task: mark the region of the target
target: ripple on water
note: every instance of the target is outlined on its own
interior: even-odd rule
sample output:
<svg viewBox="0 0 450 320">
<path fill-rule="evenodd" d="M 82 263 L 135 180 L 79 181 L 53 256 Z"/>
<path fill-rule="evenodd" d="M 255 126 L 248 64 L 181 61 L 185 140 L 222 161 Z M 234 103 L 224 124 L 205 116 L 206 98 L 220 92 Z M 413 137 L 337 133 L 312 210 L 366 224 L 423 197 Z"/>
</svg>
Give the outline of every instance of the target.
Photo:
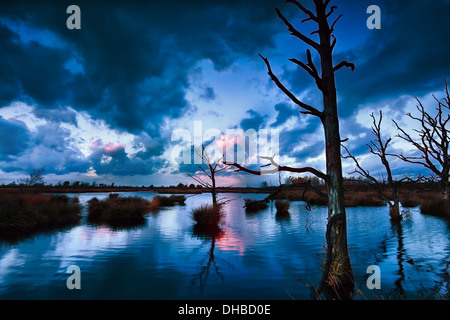
<svg viewBox="0 0 450 320">
<path fill-rule="evenodd" d="M 214 238 L 194 235 L 190 213 L 194 207 L 212 201 L 207 193 L 187 198 L 186 205 L 164 209 L 146 216 L 146 225 L 133 229 L 115 230 L 108 227 L 82 224 L 69 230 L 50 233 L 0 248 L 0 298 L 8 299 L 18 297 L 46 299 L 73 298 L 101 299 L 105 298 L 182 299 L 292 299 L 310 299 L 310 291 L 306 285 L 317 284 L 319 280 L 327 217 L 327 208 L 313 205 L 311 211 L 307 211 L 303 202 L 291 202 L 288 218 L 279 219 L 272 201 L 267 209 L 254 214 L 246 214 L 243 208 L 245 198 L 263 199 L 265 195 L 245 194 L 227 205 L 223 233 Z M 358 286 L 365 286 L 367 265 L 376 264 L 382 268 L 382 293 L 407 292 L 409 297 L 413 297 L 419 284 L 430 290 L 442 281 L 449 264 L 450 242 L 447 223 L 439 219 L 421 215 L 417 208 L 410 209 L 411 218 L 403 220 L 400 225 L 392 225 L 386 207 L 347 208 L 348 239 L 350 256 Z M 80 265 L 84 287 L 81 293 L 64 291 L 67 267 L 72 264 Z M 92 197 L 106 198 L 108 193 L 79 194 L 80 202 L 85 203 Z M 125 193 L 130 196 L 144 196 L 151 199 L 154 193 Z M 203 288 L 198 286 L 201 277 Z M 439 290 L 447 290 L 444 284 Z"/>
</svg>

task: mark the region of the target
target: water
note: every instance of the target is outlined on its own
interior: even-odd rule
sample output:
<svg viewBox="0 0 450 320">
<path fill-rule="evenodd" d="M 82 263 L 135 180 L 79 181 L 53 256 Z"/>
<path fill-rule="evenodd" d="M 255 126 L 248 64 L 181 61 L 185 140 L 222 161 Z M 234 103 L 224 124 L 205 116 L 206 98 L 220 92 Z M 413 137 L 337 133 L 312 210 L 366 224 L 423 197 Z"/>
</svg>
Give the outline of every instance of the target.
<svg viewBox="0 0 450 320">
<path fill-rule="evenodd" d="M 201 237 L 194 233 L 190 212 L 193 207 L 212 201 L 209 193 L 187 197 L 186 205 L 163 209 L 156 213 L 146 215 L 146 225 L 135 229 L 117 230 L 89 225 L 83 218 L 81 224 L 70 229 L 37 235 L 16 243 L 2 243 L 0 249 L 0 299 L 301 299 L 311 299 L 311 285 L 318 285 L 321 275 L 320 270 L 325 234 L 327 211 L 325 207 L 313 207 L 311 212 L 306 210 L 303 202 L 291 202 L 289 218 L 278 218 L 273 202 L 266 210 L 253 214 L 246 214 L 243 208 L 244 198 L 262 199 L 266 195 L 256 194 L 243 195 L 231 194 L 225 196 L 234 199 L 226 207 L 224 233 L 214 239 Z M 400 295 L 406 299 L 448 298 L 450 285 L 449 280 L 450 250 L 449 224 L 444 220 L 420 214 L 418 208 L 410 209 L 410 218 L 395 226 L 390 223 L 387 208 L 359 207 L 347 209 L 349 251 L 357 286 L 362 292 L 356 299 L 398 299 Z M 67 267 L 75 264 L 81 269 L 81 290 L 70 290 L 66 288 Z M 369 290 L 366 285 L 368 265 L 378 265 L 381 270 L 381 290 Z M 84 205 L 91 197 L 106 198 L 109 193 L 77 194 Z M 155 194 L 150 192 L 130 192 L 121 194 L 152 199 Z"/>
</svg>

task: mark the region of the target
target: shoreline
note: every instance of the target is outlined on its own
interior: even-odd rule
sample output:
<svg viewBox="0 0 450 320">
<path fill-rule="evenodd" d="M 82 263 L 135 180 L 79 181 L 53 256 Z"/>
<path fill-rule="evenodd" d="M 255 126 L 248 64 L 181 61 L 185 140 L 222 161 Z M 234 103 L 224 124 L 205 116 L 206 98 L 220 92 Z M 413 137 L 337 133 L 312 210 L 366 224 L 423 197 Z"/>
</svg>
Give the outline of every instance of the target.
<svg viewBox="0 0 450 320">
<path fill-rule="evenodd" d="M 94 193 L 117 192 L 154 192 L 164 194 L 193 194 L 210 193 L 209 189 L 178 188 L 164 187 L 131 187 L 91 187 L 87 188 L 73 187 L 22 187 L 12 188 L 8 187 L 0 188 L 0 193 L 24 193 L 22 192 L 31 193 Z M 215 189 L 219 193 L 270 193 L 276 190 L 278 187 L 257 188 L 237 187 L 220 187 Z M 297 190 L 295 187 L 291 190 Z"/>
</svg>

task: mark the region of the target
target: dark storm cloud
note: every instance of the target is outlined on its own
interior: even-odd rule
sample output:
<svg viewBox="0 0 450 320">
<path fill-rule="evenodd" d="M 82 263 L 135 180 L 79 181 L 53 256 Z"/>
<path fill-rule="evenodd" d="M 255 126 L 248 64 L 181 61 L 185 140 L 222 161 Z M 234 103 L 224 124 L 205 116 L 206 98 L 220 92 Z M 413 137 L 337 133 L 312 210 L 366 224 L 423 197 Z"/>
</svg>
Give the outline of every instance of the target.
<svg viewBox="0 0 450 320">
<path fill-rule="evenodd" d="M 304 160 L 310 157 L 317 157 L 323 150 L 323 136 L 318 136 L 312 141 L 311 134 L 315 132 L 320 125 L 320 121 L 316 118 L 311 117 L 304 127 L 299 128 L 289 129 L 282 129 L 279 135 L 279 141 L 280 155 L 284 156 L 288 156 L 297 160 L 300 161 Z M 306 145 L 302 150 L 294 151 L 300 144 L 306 144 Z"/>
<path fill-rule="evenodd" d="M 275 109 L 278 113 L 276 119 L 276 121 L 269 126 L 274 127 L 275 127 L 283 125 L 286 121 L 292 117 L 299 116 L 299 109 L 289 104 L 285 103 L 280 103 L 274 106 Z"/>
<path fill-rule="evenodd" d="M 257 131 L 263 126 L 265 125 L 268 117 L 267 115 L 261 115 L 257 112 L 251 109 L 246 112 L 249 116 L 248 118 L 244 118 L 240 123 L 240 128 L 246 131 L 250 129 L 253 129 Z"/>
<path fill-rule="evenodd" d="M 44 119 L 48 120 L 52 122 L 63 123 L 67 123 L 76 125 L 77 120 L 76 118 L 76 114 L 74 110 L 68 108 L 64 108 L 46 109 L 40 108 L 42 109 L 34 109 L 34 115 L 38 118 Z"/>
<path fill-rule="evenodd" d="M 357 110 L 358 106 L 365 103 L 381 101 L 387 98 L 397 97 L 403 94 L 422 95 L 434 90 L 442 90 L 443 78 L 450 76 L 450 65 L 449 60 L 450 42 L 446 40 L 450 35 L 450 25 L 448 21 L 448 14 L 450 10 L 450 2 L 442 0 L 430 2 L 414 0 L 412 1 L 377 1 L 381 8 L 381 15 L 382 21 L 380 30 L 366 30 L 368 37 L 364 43 L 346 51 L 336 51 L 334 59 L 335 63 L 345 60 L 355 63 L 356 67 L 354 73 L 347 69 L 342 69 L 337 72 L 337 87 L 339 98 L 339 106 L 341 115 L 347 117 Z M 309 87 L 315 87 L 310 76 L 301 70 L 286 72 L 284 77 L 291 87 L 305 89 Z M 346 25 L 346 19 L 352 19 L 342 6 L 340 10 L 344 15 L 335 28 L 339 30 L 341 24 Z M 352 34 L 339 33 L 338 42 L 351 39 Z M 370 16 L 363 12 L 359 12 L 358 18 Z"/>
<path fill-rule="evenodd" d="M 198 1 L 178 1 L 169 3 L 161 1 L 137 1 L 124 3 L 119 1 L 77 1 L 77 5 L 81 8 L 82 30 L 67 30 L 66 25 L 66 7 L 71 3 L 63 1 L 17 1 L 1 5 L 0 16 L 4 21 L 0 26 L 2 66 L 0 74 L 0 92 L 3 105 L 12 99 L 29 96 L 36 103 L 38 108 L 56 108 L 62 105 L 89 111 L 93 117 L 103 119 L 115 127 L 138 133 L 144 130 L 156 134 L 159 128 L 158 124 L 164 117 L 173 118 L 179 117 L 191 107 L 184 97 L 188 84 L 187 78 L 189 71 L 199 60 L 210 59 L 218 70 L 224 70 L 241 55 L 256 55 L 262 48 L 274 46 L 272 37 L 279 28 L 273 8 L 278 1 L 268 0 L 255 2 L 228 1 L 224 2 Z M 21 23 L 37 30 L 46 30 L 55 35 L 55 45 L 36 41 L 26 42 L 10 30 L 12 25 Z M 69 61 L 77 61 L 80 70 L 71 69 Z M 209 90 L 208 97 L 214 97 L 214 92 Z"/>
<path fill-rule="evenodd" d="M 30 138 L 30 133 L 28 129 L 24 123 L 20 121 L 16 120 L 7 120 L 0 116 L 0 160 L 8 160 L 12 156 L 17 156 L 21 154 L 28 146 Z"/>
</svg>

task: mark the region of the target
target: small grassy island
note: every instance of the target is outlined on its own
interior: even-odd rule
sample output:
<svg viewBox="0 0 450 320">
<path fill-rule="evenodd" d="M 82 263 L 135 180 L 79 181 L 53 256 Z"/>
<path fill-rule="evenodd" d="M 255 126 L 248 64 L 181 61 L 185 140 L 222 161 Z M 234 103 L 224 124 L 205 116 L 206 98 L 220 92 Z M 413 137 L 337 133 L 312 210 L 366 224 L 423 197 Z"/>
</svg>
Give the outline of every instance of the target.
<svg viewBox="0 0 450 320">
<path fill-rule="evenodd" d="M 150 211 L 150 202 L 140 197 L 121 197 L 117 194 L 111 193 L 108 198 L 101 200 L 95 197 L 88 201 L 88 222 L 94 224 L 103 224 L 115 227 L 128 227 L 137 226 L 145 224 L 145 220 L 144 215 Z"/>
<path fill-rule="evenodd" d="M 78 223 L 81 218 L 81 206 L 77 198 L 70 198 L 65 195 L 46 195 L 39 193 L 5 193 L 0 195 L 0 237 L 8 239 L 19 238 L 34 233 L 72 226 Z"/>
</svg>

